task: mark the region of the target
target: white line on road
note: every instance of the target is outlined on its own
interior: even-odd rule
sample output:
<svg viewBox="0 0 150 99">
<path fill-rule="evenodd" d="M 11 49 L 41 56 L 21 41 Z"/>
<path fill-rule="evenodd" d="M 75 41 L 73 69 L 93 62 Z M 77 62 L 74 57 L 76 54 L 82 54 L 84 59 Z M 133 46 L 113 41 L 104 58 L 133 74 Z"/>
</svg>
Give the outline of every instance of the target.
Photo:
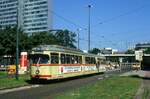
<svg viewBox="0 0 150 99">
<path fill-rule="evenodd" d="M 25 86 L 17 88 L 9 89 L 0 90 L 0 94 L 4 94 L 10 92 L 18 91 L 27 89 L 34 88 L 41 86 L 42 85 L 31 85 L 29 86 Z"/>
</svg>

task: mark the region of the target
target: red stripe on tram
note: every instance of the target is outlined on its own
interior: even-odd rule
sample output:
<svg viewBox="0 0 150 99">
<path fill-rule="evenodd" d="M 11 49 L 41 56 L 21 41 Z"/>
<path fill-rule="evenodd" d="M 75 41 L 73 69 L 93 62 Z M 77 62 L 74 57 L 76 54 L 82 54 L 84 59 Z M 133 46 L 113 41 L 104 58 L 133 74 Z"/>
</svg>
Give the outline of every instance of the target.
<svg viewBox="0 0 150 99">
<path fill-rule="evenodd" d="M 32 75 L 32 77 L 52 77 L 52 75 Z"/>
</svg>

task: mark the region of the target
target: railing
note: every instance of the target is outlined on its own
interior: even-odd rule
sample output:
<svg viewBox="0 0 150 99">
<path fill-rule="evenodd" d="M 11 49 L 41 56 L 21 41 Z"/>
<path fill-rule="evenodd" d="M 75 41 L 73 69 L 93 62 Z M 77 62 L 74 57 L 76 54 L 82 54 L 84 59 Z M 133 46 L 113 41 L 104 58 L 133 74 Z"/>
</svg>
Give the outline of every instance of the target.
<svg viewBox="0 0 150 99">
<path fill-rule="evenodd" d="M 123 71 L 136 70 L 140 70 L 141 69 L 141 65 L 138 61 L 138 63 L 120 63 L 120 70 Z"/>
<path fill-rule="evenodd" d="M 116 75 L 117 73 L 117 75 L 122 73 L 129 72 L 133 70 L 137 70 L 136 71 L 141 69 L 141 66 L 140 65 L 142 64 L 138 63 L 110 63 L 104 66 L 106 66 L 106 71 L 104 73 L 105 76 L 109 77 L 113 75 Z"/>
</svg>

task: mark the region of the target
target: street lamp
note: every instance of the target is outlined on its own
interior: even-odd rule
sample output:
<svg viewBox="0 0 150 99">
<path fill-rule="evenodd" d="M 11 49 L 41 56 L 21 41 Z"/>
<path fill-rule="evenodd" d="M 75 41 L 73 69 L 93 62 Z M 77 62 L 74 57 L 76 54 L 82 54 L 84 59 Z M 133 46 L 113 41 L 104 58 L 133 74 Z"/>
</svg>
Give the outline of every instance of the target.
<svg viewBox="0 0 150 99">
<path fill-rule="evenodd" d="M 80 49 L 80 36 L 79 31 L 80 33 L 81 28 L 78 28 L 77 31 L 77 35 L 78 39 L 77 44 L 78 42 L 78 49 Z"/>
<path fill-rule="evenodd" d="M 90 24 L 91 26 L 90 21 L 91 21 L 90 18 L 91 10 L 90 12 L 91 8 L 91 5 L 88 5 L 88 50 L 90 50 Z"/>
<path fill-rule="evenodd" d="M 18 47 L 19 43 L 18 45 L 19 41 L 19 35 L 18 37 L 19 33 L 18 35 L 19 25 L 18 24 L 19 14 L 18 16 L 19 12 L 19 7 L 17 7 L 17 29 L 16 33 L 17 31 L 16 36 L 16 80 L 20 79 L 19 78 L 18 71 L 19 57 L 19 45 Z M 18 4 L 19 6 L 19 2 L 18 0 Z"/>
</svg>

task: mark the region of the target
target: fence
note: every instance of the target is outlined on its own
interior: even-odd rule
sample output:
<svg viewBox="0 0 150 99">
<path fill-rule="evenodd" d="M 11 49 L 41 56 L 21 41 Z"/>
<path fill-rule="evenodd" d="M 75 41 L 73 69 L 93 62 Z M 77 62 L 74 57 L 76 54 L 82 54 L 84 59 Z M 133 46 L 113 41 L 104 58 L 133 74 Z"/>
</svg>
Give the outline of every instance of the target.
<svg viewBox="0 0 150 99">
<path fill-rule="evenodd" d="M 141 65 L 138 61 L 138 64 L 137 62 L 135 63 L 120 63 L 120 71 L 127 71 L 136 70 L 140 70 L 141 69 Z"/>
</svg>

